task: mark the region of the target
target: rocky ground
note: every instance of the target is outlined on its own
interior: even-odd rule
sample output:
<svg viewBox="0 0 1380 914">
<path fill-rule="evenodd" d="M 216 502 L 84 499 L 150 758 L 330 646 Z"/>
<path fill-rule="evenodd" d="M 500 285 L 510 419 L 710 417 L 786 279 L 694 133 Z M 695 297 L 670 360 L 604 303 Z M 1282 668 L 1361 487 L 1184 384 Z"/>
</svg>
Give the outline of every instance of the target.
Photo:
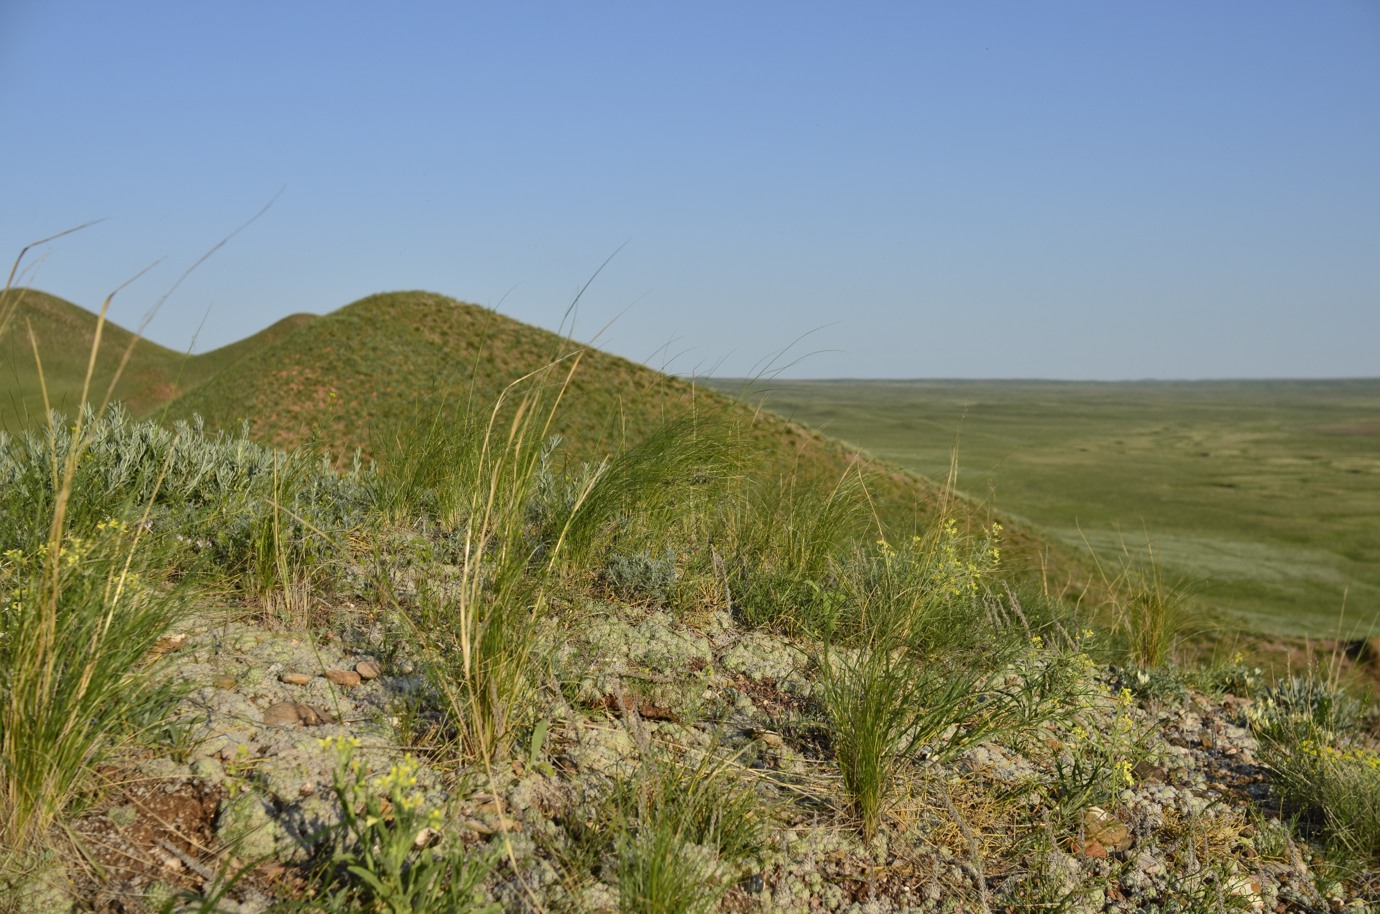
<svg viewBox="0 0 1380 914">
<path fill-rule="evenodd" d="M 616 864 L 604 859 L 579 870 L 570 863 L 590 797 L 645 770 L 638 763 L 658 746 L 685 757 L 711 749 L 724 754 L 761 799 L 771 823 L 755 861 L 736 872 L 721 907 L 731 911 L 1108 911 L 1184 910 L 1303 911 L 1369 910 L 1380 898 L 1377 880 L 1331 881 L 1280 820 L 1247 718 L 1250 698 L 1188 694 L 1131 700 L 1115 669 L 1089 669 L 1096 688 L 1078 727 L 1055 728 L 1025 745 L 985 742 L 942 764 L 919 759 L 908 765 L 883 832 L 867 843 L 845 811 L 822 725 L 815 662 L 807 651 L 781 637 L 740 629 L 726 612 L 708 612 L 688 622 L 648 607 L 592 606 L 579 627 L 558 626 L 547 636 L 552 673 L 540 696 L 545 738 L 494 771 L 469 770 L 427 747 L 438 721 L 428 709 L 426 682 L 407 636 L 357 607 L 341 602 L 316 634 L 288 631 L 231 610 L 204 613 L 161 646 L 163 674 L 190 687 L 171 726 L 125 766 L 106 770 L 104 798 L 72 826 L 87 857 L 51 867 L 33 910 L 149 911 L 175 904 L 179 893 L 221 893 L 221 911 L 257 912 L 312 893 L 308 870 L 341 822 L 341 805 L 333 787 L 341 738 L 354 741 L 365 772 L 384 773 L 407 752 L 418 757 L 417 786 L 428 808 L 445 811 L 432 839 L 494 858 L 484 889 L 504 910 L 617 911 Z M 1077 740 L 1107 744 L 1132 734 L 1143 748 L 1108 801 L 1054 815 L 1048 784 Z M 226 873 L 244 873 L 225 891 Z"/>
</svg>

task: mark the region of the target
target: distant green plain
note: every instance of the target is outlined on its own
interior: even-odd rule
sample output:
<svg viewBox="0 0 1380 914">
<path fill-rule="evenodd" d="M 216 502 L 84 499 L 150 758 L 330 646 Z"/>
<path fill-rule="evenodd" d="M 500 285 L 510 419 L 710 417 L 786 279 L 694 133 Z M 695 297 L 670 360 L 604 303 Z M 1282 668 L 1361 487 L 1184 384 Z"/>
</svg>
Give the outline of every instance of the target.
<svg viewBox="0 0 1380 914">
<path fill-rule="evenodd" d="M 1311 381 L 1115 382 L 968 381 L 776 381 L 756 384 L 747 395 L 770 409 L 920 473 L 943 480 L 956 453 L 958 488 L 1024 520 L 1057 540 L 1115 565 L 1124 545 L 1143 556 L 1148 541 L 1167 574 L 1190 585 L 1208 625 L 1293 636 L 1380 635 L 1380 379 Z M 714 380 L 719 390 L 742 392 L 742 382 Z"/>
</svg>

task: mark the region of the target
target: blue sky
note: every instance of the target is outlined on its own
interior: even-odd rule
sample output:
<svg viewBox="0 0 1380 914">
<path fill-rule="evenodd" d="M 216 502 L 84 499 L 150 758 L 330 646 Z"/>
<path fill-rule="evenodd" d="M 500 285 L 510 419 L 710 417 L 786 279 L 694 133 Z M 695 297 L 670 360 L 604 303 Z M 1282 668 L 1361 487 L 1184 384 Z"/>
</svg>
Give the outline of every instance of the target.
<svg viewBox="0 0 1380 914">
<path fill-rule="evenodd" d="M 423 288 L 490 306 L 524 321 L 555 329 L 576 291 L 616 251 L 582 301 L 574 332 L 624 356 L 681 372 L 741 374 L 788 346 L 789 376 L 1136 378 L 1380 376 L 1380 5 L 1371 0 L 1325 2 L 605 3 L 99 2 L 0 0 L 0 254 L 9 260 L 28 242 L 94 218 L 107 221 L 49 247 L 29 281 L 88 307 L 155 259 L 162 262 L 116 298 L 114 318 L 133 326 L 195 260 L 281 192 L 271 208 L 182 282 L 147 329 L 152 339 L 177 348 L 214 349 L 296 311 L 327 312 L 376 291 Z"/>
</svg>

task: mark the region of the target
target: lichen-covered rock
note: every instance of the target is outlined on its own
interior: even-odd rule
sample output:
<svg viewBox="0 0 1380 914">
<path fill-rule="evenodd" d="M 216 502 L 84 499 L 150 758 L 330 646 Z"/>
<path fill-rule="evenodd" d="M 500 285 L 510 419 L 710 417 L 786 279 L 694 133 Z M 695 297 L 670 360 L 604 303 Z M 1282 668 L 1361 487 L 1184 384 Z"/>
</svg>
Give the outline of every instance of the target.
<svg viewBox="0 0 1380 914">
<path fill-rule="evenodd" d="M 283 854 L 292 857 L 297 855 L 298 848 L 275 815 L 275 811 L 270 801 L 250 789 L 242 789 L 223 802 L 216 823 L 216 837 L 227 847 L 232 849 L 240 859 L 258 859 Z"/>
<path fill-rule="evenodd" d="M 585 726 L 579 728 L 574 739 L 564 752 L 565 758 L 577 768 L 606 776 L 612 776 L 629 771 L 638 748 L 628 731 L 618 726 L 601 727 Z"/>
<path fill-rule="evenodd" d="M 767 633 L 754 631 L 743 633 L 723 654 L 719 664 L 726 670 L 756 680 L 771 680 L 782 684 L 805 672 L 809 667 L 809 657 L 801 650 Z"/>
</svg>

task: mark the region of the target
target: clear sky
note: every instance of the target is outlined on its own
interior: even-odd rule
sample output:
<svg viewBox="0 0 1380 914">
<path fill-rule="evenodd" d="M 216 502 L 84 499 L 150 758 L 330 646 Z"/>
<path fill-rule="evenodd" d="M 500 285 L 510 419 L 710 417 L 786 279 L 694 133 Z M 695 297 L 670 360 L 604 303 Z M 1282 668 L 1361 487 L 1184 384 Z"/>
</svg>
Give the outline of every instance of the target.
<svg viewBox="0 0 1380 914">
<path fill-rule="evenodd" d="M 280 193 L 272 207 L 183 282 L 148 328 L 149 337 L 176 348 L 203 351 L 245 336 L 294 311 L 327 312 L 376 291 L 427 288 L 554 329 L 577 290 L 616 251 L 583 300 L 574 332 L 615 352 L 679 372 L 740 374 L 797 340 L 790 376 L 1136 378 L 1380 376 L 1380 1 L 1110 2 L 453 2 L 0 0 L 0 255 L 11 260 L 25 243 L 97 217 L 107 221 L 52 246 L 29 282 L 88 307 L 156 258 L 167 259 L 116 299 L 114 318 L 130 327 L 205 252 Z"/>
</svg>

